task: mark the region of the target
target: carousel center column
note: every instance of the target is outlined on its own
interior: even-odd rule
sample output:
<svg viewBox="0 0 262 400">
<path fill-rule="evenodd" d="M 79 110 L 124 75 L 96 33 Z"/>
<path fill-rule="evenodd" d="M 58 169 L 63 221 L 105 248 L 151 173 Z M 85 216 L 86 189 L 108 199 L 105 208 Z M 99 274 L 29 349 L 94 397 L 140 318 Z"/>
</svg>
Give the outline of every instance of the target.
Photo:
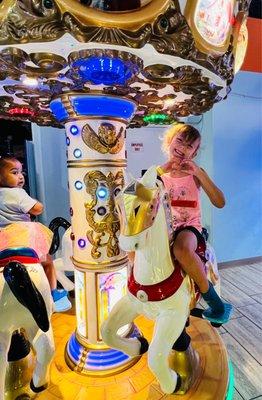
<svg viewBox="0 0 262 400">
<path fill-rule="evenodd" d="M 76 332 L 72 334 L 66 349 L 66 361 L 71 368 L 80 373 L 91 375 L 107 375 L 126 368 L 136 361 L 123 353 L 109 348 L 103 343 L 100 334 L 100 326 L 107 317 L 114 304 L 125 294 L 126 286 L 126 277 L 127 255 L 119 249 L 118 238 L 120 223 L 115 207 L 115 197 L 123 187 L 124 181 L 123 171 L 126 166 L 125 141 L 127 124 L 134 114 L 136 109 L 136 103 L 129 99 L 95 92 L 86 94 L 80 93 L 67 93 L 53 100 L 50 106 L 57 119 L 65 124 L 68 150 L 68 169 L 72 230 L 71 237 L 73 244 L 73 262 L 75 266 L 75 282 L 77 326 Z M 121 334 L 127 336 L 138 334 L 137 328 L 131 325 L 123 328 Z"/>
</svg>

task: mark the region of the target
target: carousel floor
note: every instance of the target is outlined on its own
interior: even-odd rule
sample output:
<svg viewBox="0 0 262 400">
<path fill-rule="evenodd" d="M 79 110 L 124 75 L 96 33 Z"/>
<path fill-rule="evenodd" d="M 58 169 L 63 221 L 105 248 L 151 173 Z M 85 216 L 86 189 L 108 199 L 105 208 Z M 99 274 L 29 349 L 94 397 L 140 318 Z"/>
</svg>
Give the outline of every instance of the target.
<svg viewBox="0 0 262 400">
<path fill-rule="evenodd" d="M 206 321 L 191 317 L 191 325 L 188 330 L 193 340 L 193 347 L 199 352 L 201 363 L 201 367 L 193 387 L 183 396 L 166 395 L 162 393 L 158 384 L 147 366 L 147 356 L 145 355 L 134 365 L 129 369 L 116 375 L 108 377 L 89 377 L 77 374 L 69 369 L 64 360 L 64 350 L 67 342 L 75 327 L 75 316 L 71 314 L 53 314 L 53 323 L 56 346 L 56 354 L 51 367 L 51 381 L 48 389 L 35 397 L 38 400 L 85 400 L 89 399 L 96 400 L 170 400 L 176 398 L 187 400 L 192 399 L 197 400 L 225 400 L 228 381 L 228 359 L 225 347 L 217 331 Z M 146 338 L 150 340 L 153 328 L 153 322 L 141 317 L 136 320 L 136 322 Z"/>
</svg>

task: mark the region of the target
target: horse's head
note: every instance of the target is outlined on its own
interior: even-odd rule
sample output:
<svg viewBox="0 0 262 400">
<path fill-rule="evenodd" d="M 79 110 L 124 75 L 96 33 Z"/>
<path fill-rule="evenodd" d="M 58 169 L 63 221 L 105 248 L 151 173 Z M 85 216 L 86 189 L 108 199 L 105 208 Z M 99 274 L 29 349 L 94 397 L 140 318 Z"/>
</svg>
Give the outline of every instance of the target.
<svg viewBox="0 0 262 400">
<path fill-rule="evenodd" d="M 116 200 L 120 219 L 120 234 L 119 241 L 121 249 L 128 251 L 135 251 L 145 243 L 146 239 L 146 233 L 153 225 L 157 215 L 161 199 L 161 186 L 157 180 L 156 166 L 151 166 L 140 180 L 133 179 L 123 190 L 118 196 Z"/>
</svg>

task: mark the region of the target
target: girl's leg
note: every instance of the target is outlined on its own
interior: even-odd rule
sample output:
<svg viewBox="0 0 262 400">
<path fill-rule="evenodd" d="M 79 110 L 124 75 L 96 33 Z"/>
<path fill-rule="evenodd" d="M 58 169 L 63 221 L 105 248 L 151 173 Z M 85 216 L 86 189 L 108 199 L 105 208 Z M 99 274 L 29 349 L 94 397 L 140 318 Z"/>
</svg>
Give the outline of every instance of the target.
<svg viewBox="0 0 262 400">
<path fill-rule="evenodd" d="M 184 230 L 179 233 L 176 238 L 173 248 L 174 254 L 176 258 L 180 263 L 185 271 L 194 281 L 198 286 L 202 294 L 203 293 L 207 292 L 209 287 L 208 280 L 206 276 L 203 263 L 199 257 L 196 253 L 197 243 L 197 238 L 194 233 L 188 230 Z"/>
<path fill-rule="evenodd" d="M 56 274 L 52 258 L 50 254 L 47 254 L 46 257 L 46 261 L 42 262 L 42 265 L 44 269 L 46 275 L 49 282 L 49 283 L 51 290 L 55 290 L 57 286 L 57 281 Z"/>
<path fill-rule="evenodd" d="M 71 303 L 67 297 L 68 293 L 66 290 L 62 289 L 57 290 L 57 281 L 56 274 L 52 258 L 50 254 L 47 254 L 45 262 L 41 262 L 50 285 L 52 297 L 54 302 L 54 311 L 57 312 L 61 312 L 69 310 L 72 306 Z"/>
<path fill-rule="evenodd" d="M 195 251 L 197 247 L 197 239 L 193 232 L 188 230 L 184 230 L 177 235 L 173 248 L 174 254 L 176 258 L 181 264 L 185 272 L 192 278 L 199 288 L 203 298 L 209 306 L 209 309 L 203 312 L 203 317 L 204 317 L 212 322 L 219 323 L 226 323 L 230 318 L 233 308 L 231 304 L 225 303 L 223 302 L 216 292 L 211 282 L 209 282 L 206 276 L 203 263 Z"/>
</svg>

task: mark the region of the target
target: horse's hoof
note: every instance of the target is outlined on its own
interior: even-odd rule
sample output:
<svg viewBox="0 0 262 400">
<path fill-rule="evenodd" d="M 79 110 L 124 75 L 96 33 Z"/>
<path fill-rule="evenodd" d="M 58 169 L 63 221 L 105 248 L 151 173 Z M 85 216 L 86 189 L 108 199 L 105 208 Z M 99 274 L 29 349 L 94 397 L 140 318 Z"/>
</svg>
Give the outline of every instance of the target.
<svg viewBox="0 0 262 400">
<path fill-rule="evenodd" d="M 190 315 L 198 318 L 203 318 L 203 315 L 202 317 L 204 310 L 196 307 L 190 311 Z"/>
<path fill-rule="evenodd" d="M 147 352 L 149 347 L 148 341 L 142 336 L 140 336 L 136 338 L 140 341 L 141 346 L 140 348 L 140 352 L 139 354 L 141 355 Z"/>
<path fill-rule="evenodd" d="M 46 389 L 48 386 L 48 384 L 43 385 L 39 387 L 35 387 L 32 379 L 30 382 L 30 389 L 35 393 L 39 393 L 45 390 L 46 390 Z"/>
</svg>

